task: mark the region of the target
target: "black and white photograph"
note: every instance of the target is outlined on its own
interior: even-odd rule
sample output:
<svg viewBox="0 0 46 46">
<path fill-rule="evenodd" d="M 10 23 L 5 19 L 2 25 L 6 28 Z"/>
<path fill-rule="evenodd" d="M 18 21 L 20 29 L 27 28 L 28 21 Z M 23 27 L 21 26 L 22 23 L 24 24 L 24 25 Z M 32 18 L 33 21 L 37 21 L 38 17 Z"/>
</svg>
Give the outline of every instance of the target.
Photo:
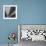
<svg viewBox="0 0 46 46">
<path fill-rule="evenodd" d="M 3 5 L 3 19 L 17 19 L 17 5 Z"/>
<path fill-rule="evenodd" d="M 37 25 L 25 24 L 19 24 L 18 27 L 18 41 L 20 44 L 18 45 L 23 46 L 33 46 L 31 45 L 36 46 L 42 46 L 44 42 L 46 44 L 46 25 Z M 46 45 L 45 45 L 45 46 L 46 46 Z"/>
</svg>

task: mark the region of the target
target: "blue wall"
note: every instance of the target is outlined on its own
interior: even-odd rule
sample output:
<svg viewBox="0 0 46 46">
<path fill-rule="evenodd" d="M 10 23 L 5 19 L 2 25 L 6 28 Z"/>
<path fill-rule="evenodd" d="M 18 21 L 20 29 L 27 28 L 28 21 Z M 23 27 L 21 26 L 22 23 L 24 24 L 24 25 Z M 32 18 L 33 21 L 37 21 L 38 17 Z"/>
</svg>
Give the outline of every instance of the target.
<svg viewBox="0 0 46 46">
<path fill-rule="evenodd" d="M 23 2 L 22 11 L 21 20 L 21 24 L 46 24 L 46 0 L 23 0 L 22 4 Z"/>
<path fill-rule="evenodd" d="M 11 32 L 16 32 L 16 35 L 18 35 L 18 28 L 17 28 L 19 21 L 20 23 L 19 19 L 20 21 L 21 9 L 21 1 L 19 0 L 20 1 L 16 0 L 0 0 L 0 44 L 5 44 L 6 42 L 6 44 L 9 42 L 8 38 L 8 34 Z M 6 4 L 16 5 L 14 4 L 18 5 L 18 13 L 17 11 L 18 16 L 17 20 L 9 20 L 3 19 L 3 5 L 8 5 Z M 18 42 L 18 36 L 15 41 L 17 44 Z"/>
<path fill-rule="evenodd" d="M 17 28 L 18 30 L 17 25 L 20 24 L 46 24 L 46 0 L 0 0 L 0 45 L 2 43 L 6 43 L 7 44 L 8 43 L 8 39 L 7 38 L 9 33 L 12 32 L 16 32 L 16 35 L 18 31 Z M 18 16 L 17 20 L 7 20 L 3 19 L 3 5 L 5 5 L 6 4 L 12 4 L 10 5 L 16 4 L 18 6 L 17 11 L 17 18 Z M 18 38 L 16 40 L 16 44 L 18 41 L 17 40 Z"/>
</svg>

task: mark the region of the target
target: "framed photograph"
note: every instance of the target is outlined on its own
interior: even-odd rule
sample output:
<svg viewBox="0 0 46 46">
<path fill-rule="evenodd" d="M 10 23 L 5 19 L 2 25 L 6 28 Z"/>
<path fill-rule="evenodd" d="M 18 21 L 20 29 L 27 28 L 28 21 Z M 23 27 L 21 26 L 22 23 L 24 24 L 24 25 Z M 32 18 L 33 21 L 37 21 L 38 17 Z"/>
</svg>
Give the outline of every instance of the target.
<svg viewBox="0 0 46 46">
<path fill-rule="evenodd" d="M 17 5 L 3 5 L 3 19 L 17 19 Z"/>
<path fill-rule="evenodd" d="M 46 41 L 46 25 L 42 25 L 41 23 L 41 25 L 37 24 L 32 25 L 34 24 L 19 24 L 18 27 L 18 41 L 20 42 L 25 40 L 28 41 L 26 40 L 37 41 Z"/>
</svg>

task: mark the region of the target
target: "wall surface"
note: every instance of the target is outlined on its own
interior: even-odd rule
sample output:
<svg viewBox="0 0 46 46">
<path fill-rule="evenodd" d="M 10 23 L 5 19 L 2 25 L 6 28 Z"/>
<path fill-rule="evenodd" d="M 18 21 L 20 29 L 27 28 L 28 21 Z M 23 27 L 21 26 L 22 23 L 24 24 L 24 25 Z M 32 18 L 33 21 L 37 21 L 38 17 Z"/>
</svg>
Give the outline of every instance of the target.
<svg viewBox="0 0 46 46">
<path fill-rule="evenodd" d="M 0 0 L 0 44 L 4 44 L 8 43 L 8 39 L 7 38 L 9 33 L 12 32 L 16 32 L 17 35 L 18 30 L 17 25 L 20 24 L 46 24 L 46 0 Z M 6 5 L 8 4 L 15 5 L 16 3 L 17 7 L 17 20 L 4 20 L 3 17 L 3 5 L 7 4 Z M 16 40 L 16 44 L 18 41 L 17 40 L 18 38 Z"/>
<path fill-rule="evenodd" d="M 23 2 L 23 8 L 22 6 L 23 10 L 22 8 L 23 12 L 22 10 L 21 20 L 21 24 L 46 24 L 46 0 L 23 0 L 22 4 Z"/>
<path fill-rule="evenodd" d="M 17 26 L 20 21 L 20 17 L 21 13 L 20 15 L 21 9 L 21 1 L 19 0 L 20 1 L 16 0 L 0 0 L 0 44 L 7 44 L 9 42 L 8 37 L 9 33 L 11 32 L 15 32 L 17 36 L 16 41 L 15 39 L 15 43 L 18 43 L 18 30 Z M 18 6 L 18 10 L 17 15 L 18 13 L 18 18 L 15 20 L 16 19 L 12 20 L 3 19 L 3 5 L 17 5 Z"/>
</svg>

